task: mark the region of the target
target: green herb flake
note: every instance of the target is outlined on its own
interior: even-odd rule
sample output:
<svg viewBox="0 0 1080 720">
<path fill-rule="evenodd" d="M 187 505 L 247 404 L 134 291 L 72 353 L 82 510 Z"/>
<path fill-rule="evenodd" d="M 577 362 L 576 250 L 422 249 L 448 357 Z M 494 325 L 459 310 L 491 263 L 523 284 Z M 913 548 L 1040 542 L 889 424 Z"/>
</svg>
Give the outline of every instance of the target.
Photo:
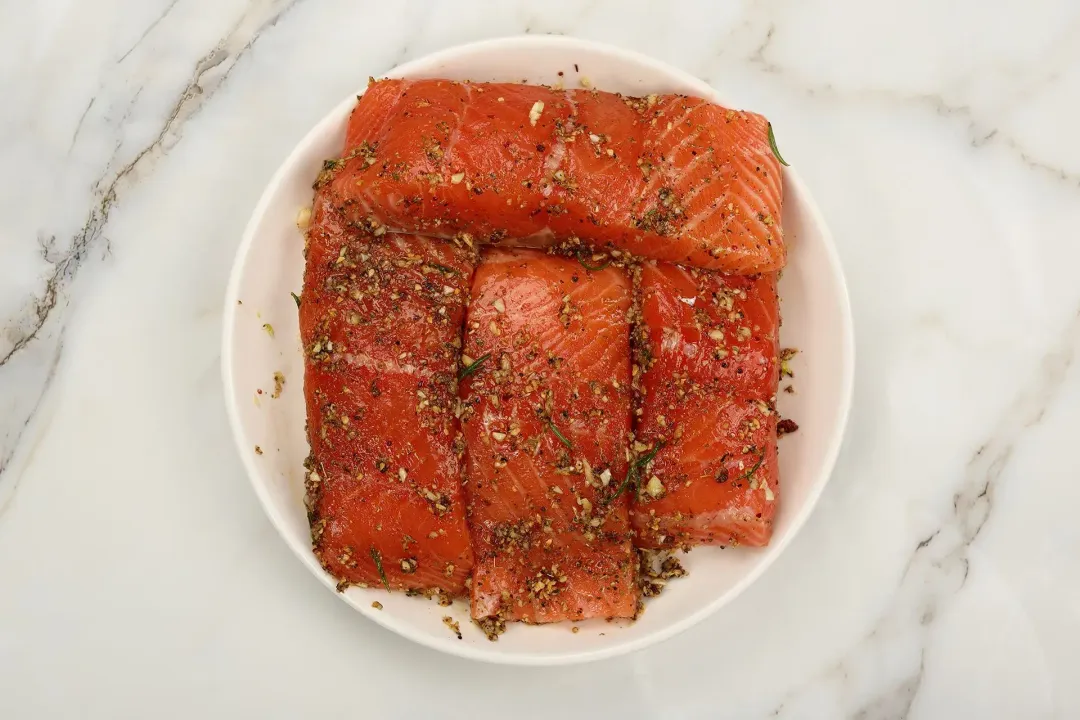
<svg viewBox="0 0 1080 720">
<path fill-rule="evenodd" d="M 385 588 L 389 592 L 391 589 L 383 567 L 381 555 L 377 549 L 373 546 L 370 551 L 371 556 L 379 573 L 380 577 Z"/>
<path fill-rule="evenodd" d="M 639 468 L 644 468 L 654 459 L 656 455 L 665 444 L 661 441 L 647 454 L 638 459 L 629 466 L 626 477 L 613 494 L 606 499 L 601 501 L 601 505 L 608 505 L 622 494 L 637 477 Z"/>
<path fill-rule="evenodd" d="M 658 442 L 654 448 L 646 455 L 638 459 L 636 463 L 637 467 L 645 467 L 653 460 L 664 444 L 663 442 Z"/>
<path fill-rule="evenodd" d="M 429 262 L 424 265 L 438 271 L 443 274 L 448 275 L 462 275 L 458 270 L 436 263 Z"/>
<path fill-rule="evenodd" d="M 592 265 L 586 261 L 583 252 L 579 252 L 577 255 L 577 260 L 587 271 L 596 272 L 602 271 L 612 264 L 610 259 L 599 265 Z"/>
<path fill-rule="evenodd" d="M 789 166 L 789 163 L 785 161 L 778 150 L 772 125 L 770 121 L 767 126 L 768 140 L 771 150 L 780 163 L 785 166 Z"/>
<path fill-rule="evenodd" d="M 762 449 L 755 464 L 748 471 L 736 478 L 736 482 L 739 481 L 752 478 L 753 476 L 763 463 L 765 455 L 765 449 Z"/>
<path fill-rule="evenodd" d="M 609 504 L 619 497 L 629 486 L 636 477 L 637 472 L 636 465 L 631 465 L 623 482 L 618 486 L 613 494 L 601 501 L 601 505 L 605 506 Z"/>
<path fill-rule="evenodd" d="M 273 338 L 275 337 L 274 327 L 269 323 L 264 323 L 262 326 L 263 328 L 270 337 Z"/>
<path fill-rule="evenodd" d="M 572 443 L 567 439 L 552 421 L 548 418 L 547 423 L 552 431 L 561 442 L 569 449 L 573 449 Z"/>
<path fill-rule="evenodd" d="M 475 373 L 479 370 L 483 363 L 489 359 L 491 355 L 490 353 L 486 353 L 474 361 L 460 372 L 458 379 L 461 380 Z"/>
<path fill-rule="evenodd" d="M 290 292 L 290 294 L 295 303 L 297 308 L 299 309 L 301 304 L 301 298 L 296 293 Z"/>
</svg>

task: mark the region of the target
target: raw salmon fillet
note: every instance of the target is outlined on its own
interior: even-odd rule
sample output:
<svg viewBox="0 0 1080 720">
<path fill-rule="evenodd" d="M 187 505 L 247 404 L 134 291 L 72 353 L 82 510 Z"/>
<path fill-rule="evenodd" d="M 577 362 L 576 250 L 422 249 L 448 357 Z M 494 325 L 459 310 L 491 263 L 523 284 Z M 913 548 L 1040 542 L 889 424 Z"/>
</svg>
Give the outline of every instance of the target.
<svg viewBox="0 0 1080 720">
<path fill-rule="evenodd" d="M 339 580 L 339 589 L 354 585 L 463 594 L 473 560 L 461 490 L 461 430 L 453 412 L 462 327 L 476 254 L 465 246 L 409 235 L 386 234 L 380 237 L 349 227 L 319 193 L 310 227 L 300 320 L 305 356 L 305 391 L 311 456 L 308 461 L 307 499 L 314 551 L 327 572 Z"/>
<path fill-rule="evenodd" d="M 479 621 L 519 620 L 537 623 L 590 617 L 633 617 L 637 608 L 636 563 L 628 517 L 628 493 L 615 493 L 627 470 L 631 396 L 628 312 L 632 303 L 629 278 L 617 268 L 589 271 L 576 261 L 531 250 L 488 249 L 474 278 L 466 328 L 465 354 L 466 374 L 459 389 L 463 404 L 462 425 L 467 447 L 465 491 L 476 559 L 471 590 L 473 618 Z"/>
<path fill-rule="evenodd" d="M 643 263 L 635 280 L 641 314 L 635 328 L 635 359 L 641 373 L 636 379 L 637 403 L 634 450 L 638 485 L 631 512 L 639 546 L 650 548 L 686 547 L 701 544 L 762 546 L 768 543 L 779 496 L 775 399 L 778 382 L 778 338 L 779 313 L 775 274 L 732 276 L 710 271 L 687 269 L 664 263 Z"/>
<path fill-rule="evenodd" d="M 780 163 L 769 147 L 767 119 L 754 113 L 731 110 L 691 96 L 665 95 L 636 98 L 589 90 L 560 91 L 540 86 L 390 79 L 372 82 L 359 100 L 348 125 L 345 158 L 328 163 L 320 179 L 349 218 L 377 227 L 444 237 L 466 234 L 481 242 L 543 247 L 576 237 L 595 248 L 741 274 L 776 271 L 784 265 L 786 255 L 780 223 L 782 192 Z"/>
</svg>

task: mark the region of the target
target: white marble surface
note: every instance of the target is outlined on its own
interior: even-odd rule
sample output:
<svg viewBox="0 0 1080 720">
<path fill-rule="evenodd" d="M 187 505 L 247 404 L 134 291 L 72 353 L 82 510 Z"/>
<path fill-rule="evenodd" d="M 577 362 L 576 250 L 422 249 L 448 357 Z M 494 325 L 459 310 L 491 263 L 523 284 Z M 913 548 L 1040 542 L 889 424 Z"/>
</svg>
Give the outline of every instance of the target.
<svg viewBox="0 0 1080 720">
<path fill-rule="evenodd" d="M 778 718 L 1080 718 L 1080 454 L 1074 452 L 1080 419 L 1080 139 L 1080 5 L 1070 0 L 831 0 L 655 2 L 356 2 L 352 0 L 45 0 L 0 5 L 0 323 L 0 718 L 441 717 L 465 707 L 471 717 Z M 850 432 L 834 478 L 810 523 L 767 575 L 723 612 L 687 634 L 632 656 L 569 669 L 502 669 L 441 656 L 380 630 L 326 592 L 276 538 L 247 483 L 226 427 L 218 370 L 223 286 L 244 222 L 269 176 L 299 137 L 339 99 L 400 61 L 460 42 L 524 32 L 570 34 L 642 50 L 702 76 L 732 98 L 773 118 L 785 156 L 808 181 L 833 228 L 848 276 L 857 328 L 858 377 Z"/>
</svg>

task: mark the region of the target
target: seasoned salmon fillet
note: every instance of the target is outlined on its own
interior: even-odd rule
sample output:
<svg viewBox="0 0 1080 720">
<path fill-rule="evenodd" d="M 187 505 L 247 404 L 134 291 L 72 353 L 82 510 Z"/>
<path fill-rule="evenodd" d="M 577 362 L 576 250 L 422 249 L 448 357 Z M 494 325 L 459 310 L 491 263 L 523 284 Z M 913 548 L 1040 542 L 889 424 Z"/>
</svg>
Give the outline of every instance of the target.
<svg viewBox="0 0 1080 720">
<path fill-rule="evenodd" d="M 541 86 L 391 79 L 372 82 L 359 100 L 348 126 L 345 158 L 328 163 L 319 181 L 349 218 L 376 227 L 450 238 L 463 233 L 480 242 L 543 247 L 575 237 L 595 248 L 734 273 L 773 272 L 783 267 L 786 254 L 780 222 L 782 187 L 780 164 L 770 147 L 768 120 L 754 113 L 732 110 L 690 96 L 664 95 L 635 98 L 589 90 L 557 90 Z"/>
<path fill-rule="evenodd" d="M 307 499 L 314 551 L 327 572 L 339 580 L 339 589 L 354 585 L 463 594 L 473 562 L 461 489 L 461 455 L 464 446 L 454 412 L 462 324 L 477 255 L 463 245 L 410 235 L 386 234 L 380 237 L 348 225 L 319 193 L 309 231 L 300 324 L 305 354 L 305 393 L 311 454 L 308 461 Z"/>
<path fill-rule="evenodd" d="M 459 391 L 463 402 L 462 425 L 466 442 L 465 491 L 476 559 L 471 588 L 472 617 L 483 624 L 519 620 L 537 623 L 588 618 L 634 616 L 637 607 L 636 564 L 628 516 L 629 493 L 618 491 L 627 469 L 631 390 L 628 312 L 632 304 L 629 278 L 615 267 L 591 272 L 578 262 L 534 250 L 486 249 L 475 275 L 466 326 L 463 379 Z"/>
<path fill-rule="evenodd" d="M 640 315 L 636 324 L 634 344 L 638 368 L 635 455 L 638 488 L 631 509 L 638 545 L 649 548 L 683 547 L 701 544 L 762 546 L 768 543 L 779 497 L 775 397 L 778 381 L 778 340 L 779 312 L 775 275 L 737 276 L 648 262 L 642 264 L 635 279 Z"/>
</svg>

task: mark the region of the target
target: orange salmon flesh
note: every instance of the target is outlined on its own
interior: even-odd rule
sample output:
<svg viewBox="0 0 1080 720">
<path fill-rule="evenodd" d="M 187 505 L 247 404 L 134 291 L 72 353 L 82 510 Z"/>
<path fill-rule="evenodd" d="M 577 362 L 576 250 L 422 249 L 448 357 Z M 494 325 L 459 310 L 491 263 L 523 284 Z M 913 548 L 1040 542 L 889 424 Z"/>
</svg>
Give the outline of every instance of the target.
<svg viewBox="0 0 1080 720">
<path fill-rule="evenodd" d="M 557 90 L 541 86 L 388 79 L 371 83 L 356 105 L 348 126 L 345 158 L 330 165 L 320 180 L 346 216 L 369 226 L 449 238 L 464 233 L 479 242 L 542 247 L 577 237 L 594 248 L 624 251 L 640 257 L 742 274 L 778 271 L 786 258 L 780 219 L 782 188 L 780 166 L 769 145 L 767 119 L 754 113 L 731 110 L 695 97 L 662 95 L 634 98 L 590 90 Z"/>
<path fill-rule="evenodd" d="M 472 618 L 481 624 L 635 617 L 639 609 L 638 549 L 768 544 L 779 501 L 776 398 L 779 368 L 777 277 L 787 258 L 781 226 L 781 170 L 764 117 L 676 94 L 635 98 L 597 91 L 440 80 L 383 80 L 371 82 L 350 117 L 343 158 L 327 162 L 319 176 L 305 248 L 304 290 L 299 310 L 309 444 L 306 499 L 314 553 L 342 590 L 352 585 L 470 597 Z"/>
<path fill-rule="evenodd" d="M 462 439 L 453 411 L 461 330 L 476 254 L 467 248 L 410 235 L 375 236 L 349 228 L 331 206 L 317 197 L 310 229 L 300 319 L 301 335 L 306 357 L 305 390 L 311 455 L 307 486 L 314 552 L 326 570 L 345 586 L 350 584 L 462 594 L 473 563 L 460 484 Z"/>
<path fill-rule="evenodd" d="M 631 398 L 628 314 L 632 290 L 627 276 L 615 267 L 591 273 L 575 261 L 528 250 L 485 250 L 474 280 L 466 328 L 465 355 L 481 366 L 464 380 L 459 391 L 466 406 L 462 418 L 466 449 L 465 492 L 476 560 L 471 593 L 473 617 L 536 622 L 634 616 L 637 607 L 636 564 L 627 510 L 628 494 L 614 495 L 618 482 L 626 473 Z"/>
<path fill-rule="evenodd" d="M 637 385 L 636 451 L 650 461 L 641 467 L 639 487 L 632 506 L 632 520 L 640 547 L 655 548 L 685 547 L 699 544 L 764 546 L 768 543 L 779 498 L 775 397 L 778 381 L 777 367 L 779 311 L 775 275 L 730 276 L 666 264 L 644 263 L 638 271 L 637 286 L 640 317 L 635 332 L 636 363 L 643 371 Z"/>
</svg>

